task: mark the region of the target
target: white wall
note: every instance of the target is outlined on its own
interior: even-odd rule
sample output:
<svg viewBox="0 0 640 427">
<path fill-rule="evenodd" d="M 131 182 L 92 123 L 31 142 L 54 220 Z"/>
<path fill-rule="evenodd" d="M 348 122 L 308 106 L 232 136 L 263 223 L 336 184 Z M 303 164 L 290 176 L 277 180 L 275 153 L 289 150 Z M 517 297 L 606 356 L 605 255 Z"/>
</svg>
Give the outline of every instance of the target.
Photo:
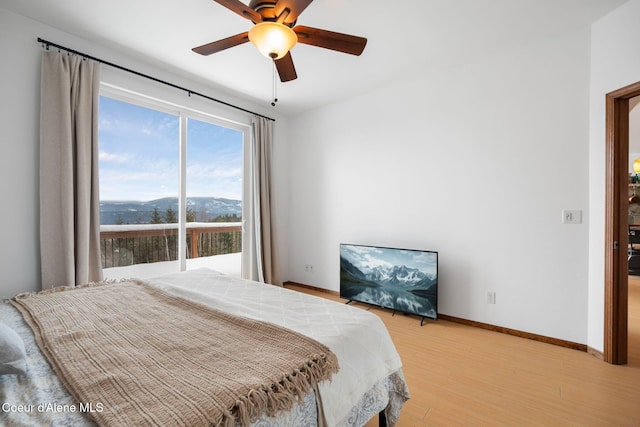
<svg viewBox="0 0 640 427">
<path fill-rule="evenodd" d="M 287 120 L 265 103 L 264 107 L 238 98 L 220 88 L 212 87 L 178 74 L 163 64 L 135 60 L 107 47 L 98 45 L 0 8 L 0 55 L 2 59 L 0 70 L 0 143 L 4 149 L 0 167 L 3 207 L 0 211 L 0 223 L 5 225 L 0 255 L 0 298 L 6 298 L 19 293 L 40 290 L 39 249 L 39 158 L 40 46 L 36 40 L 40 37 L 135 70 L 272 117 L 276 119 L 276 140 L 287 141 Z M 184 92 L 104 66 L 102 70 L 102 80 L 119 86 L 242 123 L 250 123 L 249 115 L 195 96 L 189 97 Z M 276 177 L 275 206 L 287 206 L 286 182 L 283 177 Z M 286 144 L 282 143 L 274 149 L 276 160 L 275 168 L 285 168 L 287 163 Z M 277 229 L 284 228 L 279 224 L 286 224 L 286 209 L 279 209 Z M 284 251 L 285 238 L 278 241 L 279 251 Z M 284 259 L 284 268 L 288 268 Z"/>
<path fill-rule="evenodd" d="M 290 148 L 290 280 L 338 291 L 339 281 L 339 243 L 369 244 L 440 251 L 439 312 L 449 315 L 581 343 L 587 341 L 588 155 L 589 28 L 581 31 L 527 46 L 437 74 L 426 73 L 418 80 L 403 81 L 400 73 L 397 83 L 345 102 L 294 117 L 291 121 Z M 562 209 L 583 210 L 582 225 L 562 225 Z M 497 292 L 497 304 L 486 305 L 487 290 Z M 305 271 L 306 264 L 314 265 L 313 273 Z"/>
<path fill-rule="evenodd" d="M 39 179 L 38 172 L 39 160 L 38 137 L 39 115 L 39 64 L 39 58 L 29 52 L 39 47 L 31 33 L 34 29 L 34 24 L 17 18 L 17 16 L 0 9 L 0 54 L 2 58 L 0 69 L 0 142 L 3 154 L 0 158 L 0 180 L 2 187 L 3 207 L 0 211 L 0 223 L 4 225 L 0 250 L 0 297 L 7 297 L 19 292 L 40 290 L 39 250 L 38 193 Z"/>
<path fill-rule="evenodd" d="M 604 346 L 604 235 L 605 166 L 606 162 L 605 149 L 605 95 L 609 92 L 640 81 L 640 57 L 637 53 L 640 46 L 640 27 L 637 22 L 637 18 L 640 14 L 640 0 L 631 0 L 601 19 L 592 26 L 591 54 L 591 74 L 589 159 L 590 175 L 590 213 L 591 217 L 589 251 L 589 331 L 588 346 L 602 351 Z"/>
</svg>

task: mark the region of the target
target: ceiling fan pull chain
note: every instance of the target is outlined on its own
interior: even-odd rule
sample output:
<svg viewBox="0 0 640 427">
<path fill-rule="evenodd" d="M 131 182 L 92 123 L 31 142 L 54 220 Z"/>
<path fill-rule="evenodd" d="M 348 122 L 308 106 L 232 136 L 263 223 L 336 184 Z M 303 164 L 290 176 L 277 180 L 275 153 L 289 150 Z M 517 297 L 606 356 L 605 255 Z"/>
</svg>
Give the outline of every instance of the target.
<svg viewBox="0 0 640 427">
<path fill-rule="evenodd" d="M 273 62 L 272 83 L 273 84 L 272 88 L 272 92 L 273 100 L 271 104 L 274 108 L 278 100 L 277 95 L 277 86 L 276 71 L 277 73 L 275 62 L 271 61 Z"/>
</svg>

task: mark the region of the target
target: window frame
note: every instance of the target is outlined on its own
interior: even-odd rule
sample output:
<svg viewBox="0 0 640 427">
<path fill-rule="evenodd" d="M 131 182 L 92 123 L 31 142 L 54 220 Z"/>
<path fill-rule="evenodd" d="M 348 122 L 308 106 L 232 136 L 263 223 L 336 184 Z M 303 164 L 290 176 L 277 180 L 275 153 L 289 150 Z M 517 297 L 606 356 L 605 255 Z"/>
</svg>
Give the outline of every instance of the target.
<svg viewBox="0 0 640 427">
<path fill-rule="evenodd" d="M 121 87 L 101 80 L 99 95 L 119 101 L 158 111 L 176 116 L 179 121 L 179 149 L 178 224 L 178 249 L 179 253 L 178 266 L 178 272 L 187 270 L 186 217 L 186 175 L 188 118 L 194 119 L 218 126 L 235 130 L 242 133 L 242 232 L 241 273 L 243 278 L 248 275 L 250 257 L 247 251 L 251 243 L 250 233 L 246 233 L 246 225 L 252 222 L 251 218 L 253 214 L 247 202 L 250 192 L 250 146 L 252 135 L 252 128 L 249 117 L 246 123 L 222 117 L 212 112 L 203 111 L 203 109 L 191 107 Z"/>
</svg>

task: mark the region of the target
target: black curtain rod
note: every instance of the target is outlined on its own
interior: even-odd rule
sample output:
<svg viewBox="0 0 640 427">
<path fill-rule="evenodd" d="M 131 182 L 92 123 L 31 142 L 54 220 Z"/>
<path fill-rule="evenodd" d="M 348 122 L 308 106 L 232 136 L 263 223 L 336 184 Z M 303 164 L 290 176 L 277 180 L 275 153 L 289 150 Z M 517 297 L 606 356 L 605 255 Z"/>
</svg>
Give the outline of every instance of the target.
<svg viewBox="0 0 640 427">
<path fill-rule="evenodd" d="M 275 119 L 266 116 L 223 101 L 188 89 L 160 79 L 139 72 L 92 56 L 64 46 L 48 41 L 38 37 L 37 41 L 45 45 L 47 48 L 51 46 L 88 59 L 131 73 L 174 88 L 186 92 L 190 95 L 196 95 L 209 100 L 228 106 L 232 108 L 246 112 L 275 122 Z"/>
</svg>

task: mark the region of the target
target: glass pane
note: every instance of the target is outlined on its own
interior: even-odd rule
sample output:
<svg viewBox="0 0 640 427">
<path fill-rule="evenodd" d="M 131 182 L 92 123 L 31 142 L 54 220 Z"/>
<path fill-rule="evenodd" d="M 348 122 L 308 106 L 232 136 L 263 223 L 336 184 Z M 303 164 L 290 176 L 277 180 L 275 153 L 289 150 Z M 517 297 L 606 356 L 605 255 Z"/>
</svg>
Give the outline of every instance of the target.
<svg viewBox="0 0 640 427">
<path fill-rule="evenodd" d="M 99 150 L 101 241 L 102 260 L 105 277 L 147 277 L 177 270 L 178 249 L 177 224 L 179 182 L 179 116 L 104 97 L 100 97 L 99 114 Z"/>
<path fill-rule="evenodd" d="M 238 276 L 241 272 L 242 233 L 241 229 L 242 211 L 242 160 L 243 132 L 190 118 L 187 127 L 187 162 L 186 166 L 187 210 L 187 269 L 207 267 Z"/>
</svg>

